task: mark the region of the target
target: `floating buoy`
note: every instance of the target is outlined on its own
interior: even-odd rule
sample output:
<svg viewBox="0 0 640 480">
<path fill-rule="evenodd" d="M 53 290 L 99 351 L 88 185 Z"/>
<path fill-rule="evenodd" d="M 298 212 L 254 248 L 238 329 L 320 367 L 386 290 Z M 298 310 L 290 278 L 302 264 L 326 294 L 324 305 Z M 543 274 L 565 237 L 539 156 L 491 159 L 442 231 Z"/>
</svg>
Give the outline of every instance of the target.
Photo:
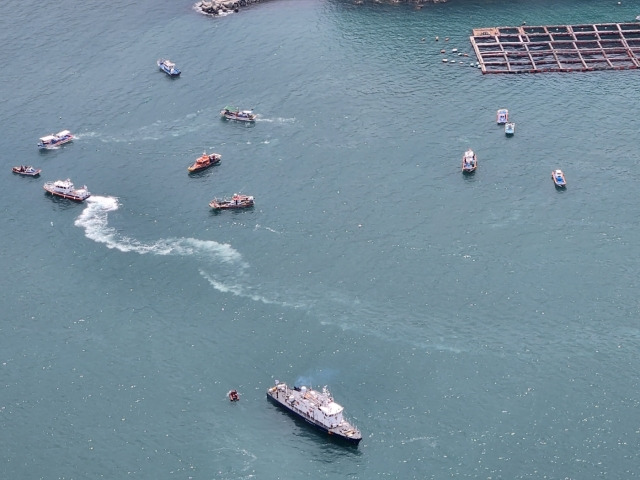
<svg viewBox="0 0 640 480">
<path fill-rule="evenodd" d="M 443 49 L 439 52 L 443 54 L 446 53 L 446 50 Z"/>
<path fill-rule="evenodd" d="M 448 59 L 444 58 L 443 57 L 442 62 L 447 63 L 448 61 Z"/>
<path fill-rule="evenodd" d="M 449 41 L 449 37 L 445 37 L 445 41 Z"/>
<path fill-rule="evenodd" d="M 457 48 L 453 48 L 452 51 L 452 53 L 454 53 L 458 52 L 458 49 Z"/>
<path fill-rule="evenodd" d="M 466 53 L 463 54 L 464 57 L 468 57 L 469 55 Z"/>
<path fill-rule="evenodd" d="M 435 38 L 435 41 L 439 41 L 439 37 L 437 35 Z"/>
</svg>

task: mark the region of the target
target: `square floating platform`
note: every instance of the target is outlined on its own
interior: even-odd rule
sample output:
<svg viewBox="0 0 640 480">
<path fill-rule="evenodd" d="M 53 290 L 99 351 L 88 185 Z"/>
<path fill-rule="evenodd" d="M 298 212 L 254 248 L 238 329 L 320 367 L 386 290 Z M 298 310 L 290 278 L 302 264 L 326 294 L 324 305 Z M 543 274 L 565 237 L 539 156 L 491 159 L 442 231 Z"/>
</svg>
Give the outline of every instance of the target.
<svg viewBox="0 0 640 480">
<path fill-rule="evenodd" d="M 474 29 L 470 39 L 483 74 L 492 73 L 523 73 L 595 71 L 602 70 L 624 70 L 640 68 L 640 22 L 633 23 L 616 23 L 542 26 L 496 27 Z"/>
</svg>

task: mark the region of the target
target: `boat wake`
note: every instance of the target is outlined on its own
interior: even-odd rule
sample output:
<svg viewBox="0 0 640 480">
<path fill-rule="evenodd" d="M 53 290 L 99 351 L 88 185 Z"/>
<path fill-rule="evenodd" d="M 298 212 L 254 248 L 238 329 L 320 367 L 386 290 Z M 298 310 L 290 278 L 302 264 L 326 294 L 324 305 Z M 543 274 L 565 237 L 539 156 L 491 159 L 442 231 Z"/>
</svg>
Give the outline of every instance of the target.
<svg viewBox="0 0 640 480">
<path fill-rule="evenodd" d="M 242 260 L 241 254 L 230 245 L 208 240 L 200 240 L 192 238 L 175 238 L 163 239 L 149 243 L 142 242 L 122 234 L 108 224 L 108 216 L 110 212 L 116 211 L 119 207 L 118 199 L 114 197 L 92 196 L 85 201 L 86 207 L 75 221 L 75 225 L 84 229 L 86 237 L 98 243 L 104 244 L 108 249 L 114 249 L 124 252 L 132 252 L 140 254 L 187 256 L 194 255 L 240 266 L 242 269 L 247 266 Z"/>
<path fill-rule="evenodd" d="M 280 117 L 274 118 L 261 118 L 259 115 L 256 119 L 256 122 L 280 123 L 282 124 L 287 123 L 294 123 L 296 119 L 295 118 L 284 118 Z"/>
<path fill-rule="evenodd" d="M 97 134 L 90 135 L 97 138 L 104 143 L 123 143 L 164 140 L 168 137 L 179 137 L 197 132 L 207 128 L 208 126 L 204 120 L 206 117 L 201 114 L 201 110 L 194 113 L 189 113 L 177 118 L 158 120 L 148 125 L 144 125 L 134 130 L 105 135 Z M 88 136 L 86 133 L 82 135 Z"/>
<path fill-rule="evenodd" d="M 226 270 L 212 273 L 199 269 L 200 273 L 215 290 L 266 304 L 272 304 L 287 307 L 298 308 L 302 305 L 276 299 L 269 298 L 259 293 L 250 284 L 250 280 L 245 272 L 249 265 L 243 261 L 242 255 L 230 245 L 209 240 L 201 240 L 193 238 L 173 238 L 163 239 L 153 242 L 142 242 L 121 233 L 108 223 L 110 213 L 118 210 L 119 205 L 117 197 L 101 196 L 91 196 L 85 202 L 85 208 L 74 222 L 76 226 L 84 229 L 86 237 L 109 248 L 125 253 L 130 253 L 175 256 L 191 256 L 228 266 Z"/>
<path fill-rule="evenodd" d="M 250 299 L 254 301 L 272 305 L 278 305 L 283 307 L 298 308 L 302 308 L 307 306 L 301 303 L 293 303 L 282 300 L 271 299 L 259 293 L 255 293 L 253 288 L 247 282 L 241 281 L 241 277 L 236 277 L 233 282 L 219 280 L 213 275 L 201 269 L 199 272 L 203 278 L 207 280 L 212 287 L 222 293 L 229 293 L 236 296 Z"/>
</svg>

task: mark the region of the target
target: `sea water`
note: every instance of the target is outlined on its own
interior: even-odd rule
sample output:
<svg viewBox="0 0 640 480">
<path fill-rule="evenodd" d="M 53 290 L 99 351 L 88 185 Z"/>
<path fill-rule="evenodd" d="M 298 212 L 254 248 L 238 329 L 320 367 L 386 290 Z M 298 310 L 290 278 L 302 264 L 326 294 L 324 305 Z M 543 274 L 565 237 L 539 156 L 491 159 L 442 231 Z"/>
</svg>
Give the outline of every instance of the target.
<svg viewBox="0 0 640 480">
<path fill-rule="evenodd" d="M 2 305 L 0 320 L 0 477 L 58 479 L 114 478 L 249 479 L 631 478 L 638 475 L 639 446 L 637 248 L 640 241 L 637 144 L 638 71 L 520 75 L 481 75 L 469 41 L 472 29 L 483 27 L 632 21 L 639 12 L 635 2 L 587 1 L 452 1 L 416 9 L 410 6 L 364 5 L 335 0 L 271 0 L 216 19 L 195 12 L 192 1 L 26 2 L 2 2 L 3 111 Z M 267 403 L 265 393 L 275 380 L 328 388 L 364 436 L 359 448 L 343 448 Z M 49 197 L 41 186 L 46 181 L 69 178 L 93 194 L 82 205 Z M 255 196 L 254 209 L 212 213 L 208 201 L 238 192 Z M 36 149 L 37 138 L 64 128 L 78 135 L 74 142 L 49 152 Z M 252 125 L 222 121 L 218 113 L 225 105 L 253 108 L 259 119 Z M 221 164 L 193 177 L 185 169 L 204 151 L 221 153 Z M 494 121 L 497 108 L 508 108 L 518 130 L 510 139 Z M 468 147 L 477 152 L 479 167 L 474 176 L 461 175 L 461 156 Z M 40 179 L 12 175 L 9 167 L 24 163 L 43 169 Z M 174 61 L 183 75 L 170 79 L 155 66 L 160 56 Z M 558 167 L 566 173 L 568 189 L 556 191 L 549 174 Z M 242 400 L 230 403 L 225 393 L 236 388 Z"/>
</svg>

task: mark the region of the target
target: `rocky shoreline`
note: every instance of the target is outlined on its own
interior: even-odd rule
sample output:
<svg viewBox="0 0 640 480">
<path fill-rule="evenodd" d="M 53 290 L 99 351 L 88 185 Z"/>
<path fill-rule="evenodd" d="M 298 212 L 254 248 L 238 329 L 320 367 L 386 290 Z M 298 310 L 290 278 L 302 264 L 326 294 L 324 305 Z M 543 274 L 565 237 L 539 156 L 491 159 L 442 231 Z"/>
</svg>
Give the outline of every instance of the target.
<svg viewBox="0 0 640 480">
<path fill-rule="evenodd" d="M 240 8 L 267 0 L 202 0 L 194 6 L 199 11 L 204 14 L 211 15 L 223 15 L 234 12 L 238 12 Z M 438 3 L 445 3 L 449 0 L 351 0 L 355 5 L 374 4 L 405 4 L 414 5 L 419 9 L 422 5 Z"/>
<path fill-rule="evenodd" d="M 239 11 L 240 7 L 244 7 L 253 4 L 259 3 L 265 0 L 203 0 L 195 5 L 195 8 L 202 13 L 209 15 L 222 15 Z"/>
</svg>

